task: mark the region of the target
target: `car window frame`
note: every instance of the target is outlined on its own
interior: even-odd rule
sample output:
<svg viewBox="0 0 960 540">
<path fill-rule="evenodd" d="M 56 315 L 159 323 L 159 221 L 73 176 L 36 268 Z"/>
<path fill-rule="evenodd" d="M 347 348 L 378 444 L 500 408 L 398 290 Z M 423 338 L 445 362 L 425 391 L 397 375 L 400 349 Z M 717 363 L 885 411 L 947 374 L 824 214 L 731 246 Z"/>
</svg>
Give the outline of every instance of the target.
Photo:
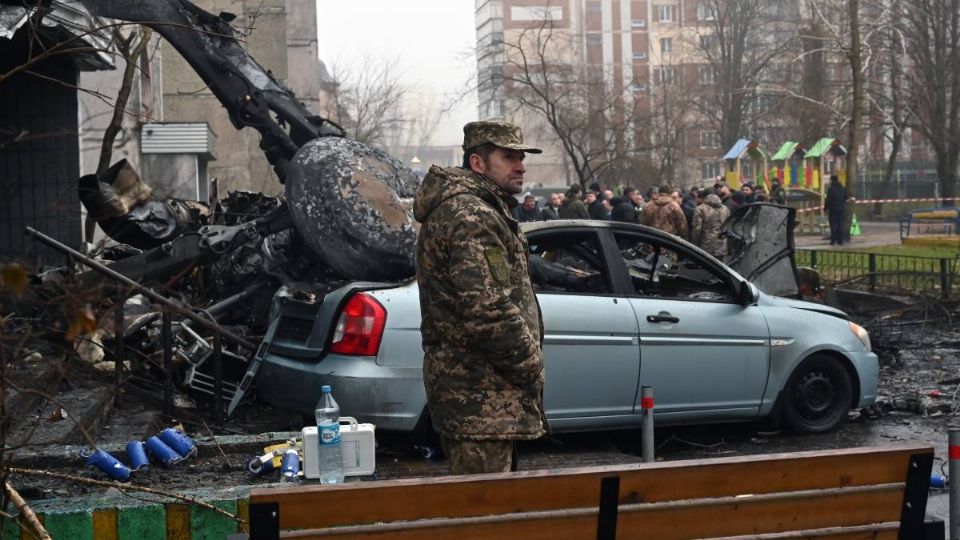
<svg viewBox="0 0 960 540">
<path fill-rule="evenodd" d="M 622 297 L 622 283 L 617 274 L 619 269 L 611 267 L 609 254 L 604 242 L 603 231 L 595 227 L 583 226 L 570 226 L 566 227 L 559 227 L 541 228 L 525 233 L 527 240 L 528 246 L 536 243 L 536 239 L 545 236 L 585 234 L 592 235 L 597 244 L 600 259 L 605 266 L 604 272 L 606 276 L 608 291 L 603 293 L 566 291 L 538 290 L 534 289 L 535 294 L 539 295 L 546 294 L 553 294 L 571 296 Z M 532 256 L 528 248 L 528 257 Z"/>
</svg>

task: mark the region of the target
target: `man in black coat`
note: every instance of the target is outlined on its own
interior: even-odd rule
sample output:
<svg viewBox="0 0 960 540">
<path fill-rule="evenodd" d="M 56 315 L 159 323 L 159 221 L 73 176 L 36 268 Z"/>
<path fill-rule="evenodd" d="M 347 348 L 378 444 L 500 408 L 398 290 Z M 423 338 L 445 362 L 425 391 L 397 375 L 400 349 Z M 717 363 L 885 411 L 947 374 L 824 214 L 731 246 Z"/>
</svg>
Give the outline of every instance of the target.
<svg viewBox="0 0 960 540">
<path fill-rule="evenodd" d="M 640 223 L 640 210 L 642 209 L 637 206 L 636 201 L 639 197 L 639 192 L 634 188 L 628 187 L 623 190 L 623 196 L 619 198 L 614 198 L 611 202 L 613 209 L 611 215 L 613 221 L 636 223 Z"/>
<path fill-rule="evenodd" d="M 836 175 L 830 175 L 830 183 L 826 195 L 824 205 L 824 209 L 828 214 L 830 230 L 830 245 L 842 245 L 845 237 L 843 229 L 844 225 L 844 215 L 847 196 L 847 192 L 845 188 L 840 182 Z"/>
</svg>

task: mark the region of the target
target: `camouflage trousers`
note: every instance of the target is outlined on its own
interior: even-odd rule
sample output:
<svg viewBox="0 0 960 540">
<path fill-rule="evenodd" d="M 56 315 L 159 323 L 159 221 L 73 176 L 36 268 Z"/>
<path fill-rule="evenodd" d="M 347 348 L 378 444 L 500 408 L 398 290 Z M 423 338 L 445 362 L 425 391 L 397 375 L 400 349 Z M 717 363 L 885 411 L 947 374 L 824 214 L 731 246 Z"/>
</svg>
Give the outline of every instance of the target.
<svg viewBox="0 0 960 540">
<path fill-rule="evenodd" d="M 514 441 L 508 440 L 485 440 L 481 441 L 465 440 L 455 440 L 442 437 L 441 441 L 443 450 L 447 457 L 450 473 L 456 475 L 481 474 L 487 473 L 508 472 L 516 469 L 516 463 L 514 457 Z"/>
</svg>

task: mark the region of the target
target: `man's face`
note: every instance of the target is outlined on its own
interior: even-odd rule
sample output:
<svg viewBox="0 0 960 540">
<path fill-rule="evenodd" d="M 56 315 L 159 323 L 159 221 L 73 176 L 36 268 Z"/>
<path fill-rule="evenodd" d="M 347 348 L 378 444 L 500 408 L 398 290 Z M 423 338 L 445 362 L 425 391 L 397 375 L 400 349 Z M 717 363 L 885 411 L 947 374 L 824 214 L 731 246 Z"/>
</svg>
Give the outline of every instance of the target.
<svg viewBox="0 0 960 540">
<path fill-rule="evenodd" d="M 500 187 L 509 193 L 516 194 L 522 191 L 525 169 L 523 162 L 525 155 L 524 151 L 507 149 L 496 147 L 485 161 L 479 154 L 470 155 L 470 161 L 471 169 L 476 173 L 484 175 Z"/>
<path fill-rule="evenodd" d="M 745 194 L 743 195 L 749 196 L 753 193 L 753 189 L 748 185 L 744 185 L 741 187 L 741 191 Z"/>
<path fill-rule="evenodd" d="M 632 201 L 634 205 L 640 205 L 643 201 L 642 194 L 638 191 L 634 191 L 629 194 L 629 197 L 631 201 Z"/>
<path fill-rule="evenodd" d="M 728 186 L 724 185 L 719 188 L 718 192 L 721 198 L 725 198 L 730 195 L 730 190 Z"/>
<path fill-rule="evenodd" d="M 679 191 L 672 191 L 670 195 L 671 199 L 675 202 L 679 204 L 682 202 L 682 197 Z"/>
<path fill-rule="evenodd" d="M 523 204 L 523 207 L 528 210 L 532 210 L 536 205 L 536 199 L 533 197 L 527 196 L 529 197 L 525 197 Z"/>
<path fill-rule="evenodd" d="M 560 194 L 554 193 L 550 195 L 550 205 L 554 207 L 555 207 L 559 206 L 561 202 L 561 198 Z"/>
<path fill-rule="evenodd" d="M 610 190 L 606 190 L 603 192 L 604 194 L 605 199 L 609 200 L 613 198 L 613 192 Z"/>
<path fill-rule="evenodd" d="M 590 204 L 596 201 L 596 194 L 592 192 L 588 192 L 584 197 L 584 201 L 586 204 Z"/>
</svg>

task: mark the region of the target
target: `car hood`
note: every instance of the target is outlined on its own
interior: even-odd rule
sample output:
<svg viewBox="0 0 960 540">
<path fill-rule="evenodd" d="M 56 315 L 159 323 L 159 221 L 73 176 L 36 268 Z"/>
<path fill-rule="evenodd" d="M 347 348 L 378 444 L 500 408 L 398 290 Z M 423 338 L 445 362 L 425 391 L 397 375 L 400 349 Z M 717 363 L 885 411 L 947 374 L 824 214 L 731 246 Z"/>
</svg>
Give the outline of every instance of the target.
<svg viewBox="0 0 960 540">
<path fill-rule="evenodd" d="M 761 203 L 747 205 L 733 211 L 721 228 L 721 233 L 729 239 L 730 253 L 724 263 L 767 294 L 779 296 L 795 296 L 799 293 L 798 274 L 794 257 L 795 249 L 794 234 L 796 210 L 791 207 Z"/>
<path fill-rule="evenodd" d="M 848 318 L 847 314 L 840 310 L 821 304 L 787 298 L 778 297 L 767 294 L 762 294 L 757 304 L 762 307 L 786 307 L 821 313 L 847 320 Z"/>
</svg>

